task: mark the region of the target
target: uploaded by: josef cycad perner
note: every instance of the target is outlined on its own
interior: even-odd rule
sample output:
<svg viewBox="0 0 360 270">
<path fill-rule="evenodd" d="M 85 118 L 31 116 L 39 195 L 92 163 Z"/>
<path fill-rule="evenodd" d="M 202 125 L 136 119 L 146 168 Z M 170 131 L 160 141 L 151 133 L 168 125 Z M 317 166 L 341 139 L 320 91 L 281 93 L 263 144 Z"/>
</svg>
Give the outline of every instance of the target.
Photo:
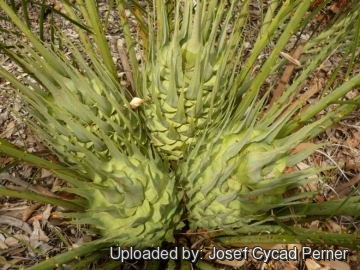
<svg viewBox="0 0 360 270">
<path fill-rule="evenodd" d="M 346 260 L 349 252 L 347 249 L 339 250 L 324 249 L 322 250 L 314 249 L 304 246 L 300 250 L 295 246 L 291 249 L 264 249 L 259 246 L 250 248 L 248 246 L 241 249 L 218 249 L 213 246 L 210 252 L 206 252 L 207 258 L 211 260 L 248 260 L 250 255 L 253 259 L 267 263 L 271 260 L 295 261 L 304 260 L 310 257 L 315 260 Z M 157 248 L 144 250 L 140 250 L 132 248 L 126 249 L 125 249 L 118 246 L 110 248 L 110 258 L 116 260 L 120 260 L 123 262 L 126 260 L 167 260 L 171 259 L 176 260 L 186 260 L 195 263 L 199 260 L 203 260 L 205 255 L 204 251 L 200 249 L 187 249 L 183 247 L 175 247 L 171 249 L 163 249 Z"/>
</svg>

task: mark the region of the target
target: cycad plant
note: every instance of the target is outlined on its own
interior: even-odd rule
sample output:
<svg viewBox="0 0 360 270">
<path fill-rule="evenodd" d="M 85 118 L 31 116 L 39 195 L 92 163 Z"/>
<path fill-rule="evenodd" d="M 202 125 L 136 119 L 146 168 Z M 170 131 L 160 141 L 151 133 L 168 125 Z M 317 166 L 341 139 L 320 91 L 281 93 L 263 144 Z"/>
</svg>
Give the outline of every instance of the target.
<svg viewBox="0 0 360 270">
<path fill-rule="evenodd" d="M 110 1 L 108 11 L 118 11 L 120 29 L 125 39 L 131 70 L 126 72 L 132 88 L 121 87 L 105 33 L 108 23 L 108 14 L 101 18 L 96 1 L 78 0 L 73 4 L 64 0 L 60 12 L 41 1 L 32 1 L 42 15 L 48 8 L 53 16 L 72 23 L 80 38 L 75 42 L 64 34 L 56 19 L 50 21 L 49 39 L 45 39 L 41 19 L 39 33 L 34 32 L 27 11 L 28 1 L 21 1 L 21 11 L 17 10 L 14 1 L 0 0 L 2 18 L 12 27 L 0 29 L 9 37 L 1 46 L 1 51 L 30 75 L 22 81 L 1 67 L 0 74 L 14 86 L 13 95 L 20 95 L 28 114 L 24 119 L 32 129 L 60 159 L 61 164 L 55 164 L 23 151 L 1 139 L 0 153 L 49 170 L 70 184 L 62 190 L 78 195 L 74 200 L 63 200 L 35 195 L 29 192 L 17 193 L 2 187 L 0 194 L 31 199 L 62 206 L 70 210 L 60 214 L 71 219 L 68 223 L 89 225 L 100 239 L 47 260 L 29 269 L 51 269 L 73 260 L 73 269 L 78 269 L 98 258 L 96 251 L 114 245 L 141 249 L 160 246 L 163 241 L 173 242 L 175 233 L 189 225 L 191 230 L 204 229 L 214 236 L 213 240 L 223 244 L 249 243 L 304 242 L 311 238 L 314 243 L 325 243 L 356 247 L 360 241 L 355 235 L 315 232 L 300 226 L 311 219 L 330 218 L 334 215 L 358 216 L 358 197 L 313 204 L 308 201 L 314 194 L 288 192 L 314 180 L 314 176 L 329 168 L 312 168 L 295 172 L 292 168 L 323 145 L 295 148 L 318 135 L 356 109 L 359 103 L 359 96 L 349 100 L 345 96 L 360 86 L 360 75 L 356 73 L 355 64 L 359 59 L 360 3 L 351 1 L 333 16 L 322 21 L 316 16 L 331 4 L 329 0 L 312 6 L 310 0 L 262 1 L 258 7 L 251 1 L 148 1 L 145 6 L 136 1 Z M 313 75 L 333 55 L 341 59 L 323 90 L 309 85 L 308 91 L 303 91 L 305 84 L 317 83 Z M 125 11 L 130 11 L 131 17 L 136 19 L 138 34 L 130 32 L 131 22 Z M 305 102 L 314 95 L 318 95 L 316 103 L 309 105 Z M 117 267 L 122 262 L 112 262 L 106 269 Z M 259 12 L 253 21 L 254 8 Z M 135 56 L 141 52 L 141 61 Z M 198 267 L 208 267 L 199 262 Z M 88 259 L 78 261 L 81 256 Z"/>
</svg>

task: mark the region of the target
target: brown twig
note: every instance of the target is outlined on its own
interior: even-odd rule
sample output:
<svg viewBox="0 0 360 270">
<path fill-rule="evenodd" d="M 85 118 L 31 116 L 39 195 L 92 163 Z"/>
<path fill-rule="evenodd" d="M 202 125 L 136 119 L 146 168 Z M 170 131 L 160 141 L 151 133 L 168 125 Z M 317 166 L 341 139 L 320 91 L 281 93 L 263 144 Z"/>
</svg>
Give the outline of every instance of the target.
<svg viewBox="0 0 360 270">
<path fill-rule="evenodd" d="M 131 86 L 131 90 L 129 90 L 132 96 L 132 97 L 136 97 L 136 91 L 130 64 L 128 59 L 126 51 L 123 45 L 123 43 L 121 39 L 118 39 L 117 42 L 117 47 L 120 59 L 126 75 L 127 80 L 129 81 Z"/>
<path fill-rule="evenodd" d="M 284 72 L 279 84 L 277 88 L 274 92 L 274 94 L 269 104 L 269 108 L 271 108 L 275 102 L 275 101 L 279 99 L 283 93 L 286 86 L 290 79 L 292 73 L 296 65 L 294 61 L 289 61 L 289 63 Z M 299 59 L 300 56 L 305 43 L 300 43 L 298 47 L 296 49 L 292 57 L 295 60 Z"/>
</svg>

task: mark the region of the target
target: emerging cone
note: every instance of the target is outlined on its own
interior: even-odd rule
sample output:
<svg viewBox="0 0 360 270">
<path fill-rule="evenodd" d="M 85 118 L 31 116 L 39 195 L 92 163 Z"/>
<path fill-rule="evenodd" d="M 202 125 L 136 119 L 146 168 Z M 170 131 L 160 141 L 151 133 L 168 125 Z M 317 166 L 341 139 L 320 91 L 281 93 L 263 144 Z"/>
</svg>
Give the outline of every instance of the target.
<svg viewBox="0 0 360 270">
<path fill-rule="evenodd" d="M 316 146 L 294 155 L 289 155 L 291 150 L 307 136 L 312 131 L 313 125 L 309 125 L 296 133 L 283 139 L 269 141 L 278 131 L 280 127 L 266 131 L 255 130 L 252 128 L 234 133 L 225 132 L 220 135 L 215 132 L 211 133 L 199 143 L 196 149 L 197 155 L 191 154 L 188 161 L 181 168 L 181 183 L 185 188 L 188 199 L 188 205 L 190 225 L 193 230 L 200 227 L 212 230 L 218 228 L 232 230 L 248 225 L 253 221 L 262 221 L 269 217 L 268 210 L 280 205 L 284 202 L 283 193 L 290 187 L 294 187 L 303 184 L 309 176 L 314 174 L 314 170 L 291 173 L 284 173 L 286 166 L 293 166 L 316 150 Z"/>
<path fill-rule="evenodd" d="M 66 214 L 75 219 L 70 223 L 77 224 L 91 224 L 95 226 L 95 231 L 107 239 L 117 239 L 118 244 L 124 247 L 133 247 L 142 248 L 161 245 L 162 241 L 172 241 L 174 229 L 183 227 L 180 221 L 181 210 L 179 207 L 181 196 L 175 185 L 174 175 L 165 173 L 166 169 L 160 165 L 141 156 L 135 157 L 124 157 L 111 160 L 101 166 L 98 171 L 101 176 L 95 178 L 93 184 L 89 184 L 85 187 L 66 189 L 71 192 L 80 195 L 89 201 L 88 211 L 86 213 Z"/>
<path fill-rule="evenodd" d="M 169 30 L 163 2 L 159 1 L 157 8 L 158 25 L 162 27 L 158 32 L 157 42 L 152 43 L 147 63 L 143 95 L 152 101 L 144 105 L 147 119 L 146 124 L 150 132 L 152 143 L 156 146 L 163 158 L 171 160 L 178 160 L 183 157 L 183 153 L 187 146 L 191 144 L 195 136 L 200 134 L 207 124 L 216 120 L 219 110 L 225 106 L 226 87 L 225 83 L 224 68 L 227 64 L 225 53 L 228 51 L 220 46 L 216 47 L 215 42 L 224 42 L 224 34 L 219 41 L 215 39 L 221 12 L 223 3 L 217 11 L 214 0 L 208 8 L 201 0 L 197 5 L 195 15 L 191 14 L 194 7 L 192 1 L 184 1 L 184 13 L 179 13 L 180 7 L 176 6 L 174 29 Z M 206 20 L 214 22 L 209 25 Z"/>
</svg>

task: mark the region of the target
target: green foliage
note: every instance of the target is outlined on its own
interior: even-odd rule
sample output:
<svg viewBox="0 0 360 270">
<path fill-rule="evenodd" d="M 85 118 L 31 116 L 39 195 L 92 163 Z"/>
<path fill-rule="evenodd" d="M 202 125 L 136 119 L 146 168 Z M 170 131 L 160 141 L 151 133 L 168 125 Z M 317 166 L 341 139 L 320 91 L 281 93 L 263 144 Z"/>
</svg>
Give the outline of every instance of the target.
<svg viewBox="0 0 360 270">
<path fill-rule="evenodd" d="M 222 232 L 213 240 L 230 245 L 237 241 L 267 243 L 280 241 L 305 243 L 315 232 L 293 226 L 292 221 L 300 223 L 312 218 L 328 218 L 338 214 L 358 216 L 358 198 L 320 204 L 301 202 L 314 196 L 308 193 L 284 198 L 284 192 L 315 180 L 313 176 L 328 168 L 312 168 L 291 173 L 285 170 L 305 159 L 322 145 L 293 153 L 296 146 L 313 138 L 355 110 L 359 104 L 359 95 L 348 101 L 345 96 L 360 85 L 360 75 L 353 70 L 359 59 L 360 3 L 354 0 L 331 20 L 312 29 L 308 24 L 313 23 L 320 8 L 310 10 L 311 0 L 261 1 L 258 25 L 253 22 L 251 16 L 252 1 L 150 1 L 144 9 L 137 1 L 110 1 L 109 5 L 118 11 L 132 70 L 132 90 L 121 86 L 105 33 L 108 15 L 102 18 L 94 0 L 61 1 L 62 11 L 44 5 L 42 1 L 34 1 L 42 13 L 48 7 L 55 14 L 72 23 L 79 36 L 78 42 L 68 38 L 52 17 L 50 39 L 45 41 L 42 20 L 39 34 L 34 33 L 27 13 L 20 14 L 14 6 L 0 0 L 0 8 L 12 29 L 0 29 L 11 37 L 11 44 L 0 43 L 0 50 L 30 75 L 30 79 L 21 80 L 0 66 L 0 75 L 11 83 L 31 116 L 24 118 L 33 131 L 58 155 L 64 165 L 57 165 L 20 150 L 4 140 L 0 140 L 0 153 L 51 171 L 72 185 L 62 189 L 80 196 L 76 200 L 68 201 L 37 197 L 30 193 L 17 194 L 11 191 L 7 195 L 60 205 L 73 211 L 62 215 L 72 218 L 71 224 L 88 224 L 101 239 L 45 261 L 30 269 L 50 269 L 73 260 L 78 256 L 84 256 L 84 260 L 75 262 L 74 267 L 84 267 L 100 257 L 93 251 L 115 245 L 143 248 L 161 245 L 163 241 L 174 242 L 174 233 L 185 225 L 180 221 L 186 219 L 192 230 L 203 228 Z M 301 92 L 302 88 L 327 59 L 333 56 L 341 57 L 340 66 L 336 68 L 317 102 L 308 107 L 306 101 L 318 91 Z M 315 237 L 315 241 L 358 247 L 360 238 L 350 235 L 320 233 Z M 291 54 L 301 48 L 300 66 L 296 67 L 280 56 L 288 49 Z M 124 14 L 127 8 L 137 20 L 140 39 L 131 34 L 131 20 Z M 280 82 L 273 80 L 289 68 L 297 71 Z M 307 41 L 302 40 L 302 34 L 311 28 L 312 32 Z M 142 50 L 142 58 L 139 64 L 135 56 Z M 22 9 L 26 10 L 27 1 L 22 1 Z M 0 195 L 9 191 L 0 188 Z M 270 231 L 269 235 L 260 235 L 264 231 Z M 134 98 L 141 103 L 134 106 Z"/>
</svg>

